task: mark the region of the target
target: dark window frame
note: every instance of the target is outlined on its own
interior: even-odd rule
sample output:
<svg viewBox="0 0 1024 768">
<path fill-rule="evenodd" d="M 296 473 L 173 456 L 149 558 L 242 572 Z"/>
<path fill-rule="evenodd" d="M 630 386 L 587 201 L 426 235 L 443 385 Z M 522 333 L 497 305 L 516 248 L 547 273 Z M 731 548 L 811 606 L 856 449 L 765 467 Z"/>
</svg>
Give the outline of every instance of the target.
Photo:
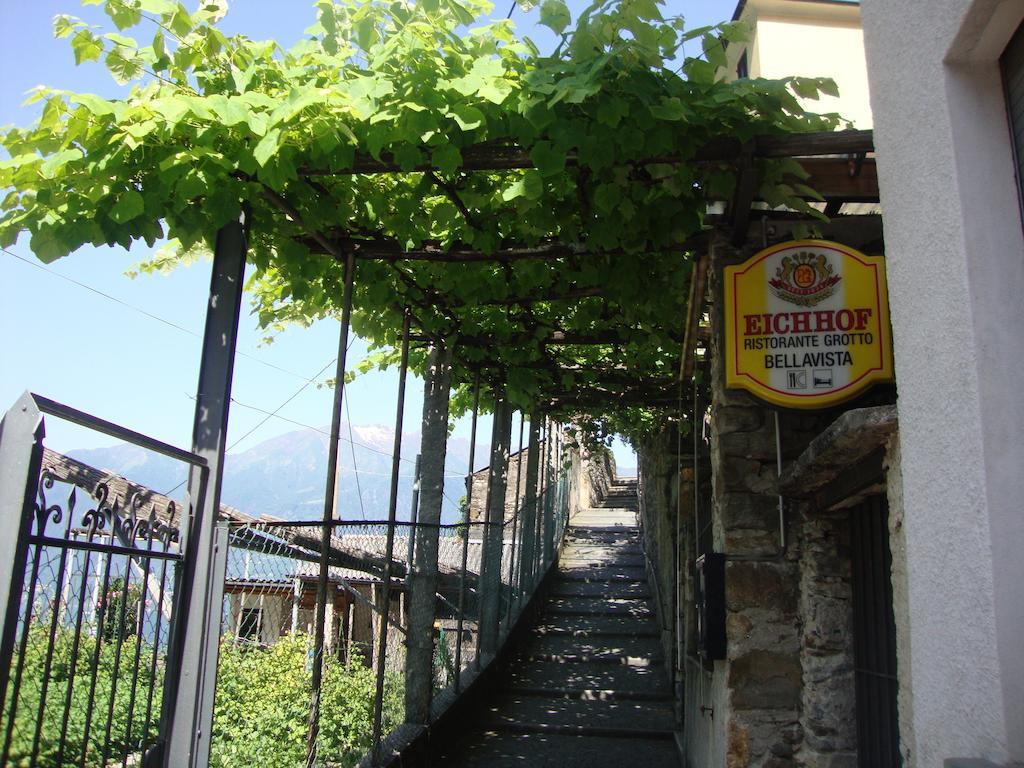
<svg viewBox="0 0 1024 768">
<path fill-rule="evenodd" d="M 1022 224 L 1024 228 L 1024 23 L 1022 23 L 1014 34 L 1000 58 L 999 62 L 1007 114 L 1008 127 L 1013 157 L 1013 166 Z"/>
</svg>

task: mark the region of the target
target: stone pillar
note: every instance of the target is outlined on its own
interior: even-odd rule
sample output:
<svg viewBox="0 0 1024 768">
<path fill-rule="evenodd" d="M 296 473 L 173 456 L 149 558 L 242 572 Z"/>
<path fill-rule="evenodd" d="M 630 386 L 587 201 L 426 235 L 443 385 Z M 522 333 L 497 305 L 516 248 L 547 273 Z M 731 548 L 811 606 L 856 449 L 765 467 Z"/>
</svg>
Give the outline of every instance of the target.
<svg viewBox="0 0 1024 768">
<path fill-rule="evenodd" d="M 410 573 L 409 621 L 406 634 L 407 654 L 405 674 L 405 696 L 406 722 L 424 724 L 428 722 L 432 689 L 433 629 L 438 572 L 439 528 L 443 495 L 450 387 L 451 349 L 445 344 L 430 347 L 425 375 L 421 445 L 419 526 L 415 530 L 416 542 L 414 558 Z"/>
<path fill-rule="evenodd" d="M 530 415 L 526 470 L 525 493 L 522 512 L 522 550 L 520 570 L 520 594 L 524 595 L 531 589 L 534 582 L 538 517 L 537 493 L 538 487 L 540 415 L 536 412 Z"/>
<path fill-rule="evenodd" d="M 480 622 L 480 647 L 482 655 L 487 656 L 495 654 L 498 648 L 500 610 L 501 606 L 501 580 L 507 475 L 512 418 L 512 408 L 506 400 L 498 399 L 494 406 L 490 462 L 488 481 L 486 525 L 484 531 L 483 556 L 480 580 L 481 611 Z"/>
</svg>

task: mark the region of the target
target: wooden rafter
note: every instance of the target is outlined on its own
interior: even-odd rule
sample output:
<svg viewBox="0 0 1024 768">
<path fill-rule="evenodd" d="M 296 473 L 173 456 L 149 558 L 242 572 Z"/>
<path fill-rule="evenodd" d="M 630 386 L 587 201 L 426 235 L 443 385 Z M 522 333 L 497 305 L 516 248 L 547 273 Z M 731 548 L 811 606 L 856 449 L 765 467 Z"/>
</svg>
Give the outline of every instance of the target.
<svg viewBox="0 0 1024 768">
<path fill-rule="evenodd" d="M 749 143 L 753 156 L 771 158 L 854 154 L 874 151 L 873 133 L 869 130 L 811 133 L 782 136 L 757 136 Z M 508 170 L 532 168 L 534 164 L 528 152 L 518 146 L 509 144 L 479 144 L 463 148 L 461 170 L 469 172 Z M 339 176 L 343 175 L 424 172 L 436 170 L 430 163 L 402 169 L 390 154 L 382 153 L 379 159 L 365 155 L 356 156 L 351 168 L 333 171 L 306 168 L 299 170 L 302 176 Z M 699 149 L 691 159 L 673 155 L 657 156 L 641 160 L 636 164 L 668 164 L 684 162 L 732 162 L 743 153 L 744 143 L 734 138 L 728 137 L 710 143 Z M 576 153 L 571 151 L 567 156 L 567 165 L 574 166 L 579 162 Z"/>
</svg>

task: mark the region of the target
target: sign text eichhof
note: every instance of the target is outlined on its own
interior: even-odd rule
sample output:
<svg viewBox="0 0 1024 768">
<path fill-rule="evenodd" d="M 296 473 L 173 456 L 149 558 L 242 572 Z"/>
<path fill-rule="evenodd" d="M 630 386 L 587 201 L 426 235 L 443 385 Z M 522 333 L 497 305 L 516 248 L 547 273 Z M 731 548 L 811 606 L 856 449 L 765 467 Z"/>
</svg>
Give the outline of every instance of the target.
<svg viewBox="0 0 1024 768">
<path fill-rule="evenodd" d="M 795 408 L 827 408 L 860 393 L 875 382 L 893 380 L 893 370 L 884 258 L 867 256 L 846 246 L 830 241 L 804 240 L 782 243 L 762 250 L 740 266 L 724 268 L 727 387 L 745 389 L 771 404 Z"/>
</svg>

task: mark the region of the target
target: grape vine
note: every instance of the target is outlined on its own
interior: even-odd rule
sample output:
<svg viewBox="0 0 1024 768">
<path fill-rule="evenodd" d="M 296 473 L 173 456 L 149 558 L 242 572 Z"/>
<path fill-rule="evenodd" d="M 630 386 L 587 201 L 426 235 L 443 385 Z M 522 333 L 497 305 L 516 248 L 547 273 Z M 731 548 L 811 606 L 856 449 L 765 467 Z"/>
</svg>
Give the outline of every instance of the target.
<svg viewBox="0 0 1024 768">
<path fill-rule="evenodd" d="M 573 21 L 563 0 L 543 0 L 539 17 L 562 38 L 555 52 L 544 55 L 507 20 L 490 21 L 491 5 L 483 0 L 317 0 L 305 38 L 292 48 L 221 32 L 225 0 L 204 0 L 194 13 L 175 0 L 84 0 L 103 7 L 117 31 L 101 32 L 68 15 L 55 19 L 54 34 L 68 40 L 77 62 L 101 60 L 127 92 L 118 100 L 42 87 L 34 93 L 42 114 L 33 125 L 0 133 L 10 159 L 0 162 L 0 245 L 8 246 L 26 232 L 34 254 L 47 263 L 87 244 L 165 243 L 148 267 L 167 269 L 207 245 L 219 227 L 238 217 L 243 203 L 251 209 L 253 277 L 248 287 L 262 326 L 309 322 L 338 312 L 343 266 L 330 255 L 352 247 L 495 251 L 558 244 L 552 256 L 454 263 L 396 258 L 358 259 L 353 328 L 380 352 L 368 364 L 393 364 L 403 309 L 411 309 L 417 333 L 455 344 L 455 411 L 468 403 L 466 389 L 478 367 L 489 389 L 505 386 L 514 405 L 607 416 L 621 381 L 608 383 L 609 370 L 658 387 L 678 372 L 683 312 L 692 260 L 685 243 L 704 228 L 707 201 L 729 199 L 736 175 L 731 163 L 695 162 L 699 149 L 715 141 L 833 129 L 839 118 L 805 112 L 797 98 L 835 92 L 831 81 L 809 78 L 725 81 L 716 74 L 725 63 L 724 42 L 744 39 L 739 23 L 689 30 L 654 0 L 597 1 Z M 759 161 L 762 199 L 807 213 L 815 192 L 803 185 L 802 168 L 790 160 Z M 506 157 L 510 152 L 528 155 L 531 167 L 467 170 L 465 157 Z M 641 431 L 652 422 L 649 409 L 624 409 L 621 429 Z M 559 335 L 604 339 L 602 344 L 551 343 Z M 420 369 L 426 354 L 417 347 L 410 359 Z M 356 172 L 378 161 L 387 172 Z"/>
</svg>

